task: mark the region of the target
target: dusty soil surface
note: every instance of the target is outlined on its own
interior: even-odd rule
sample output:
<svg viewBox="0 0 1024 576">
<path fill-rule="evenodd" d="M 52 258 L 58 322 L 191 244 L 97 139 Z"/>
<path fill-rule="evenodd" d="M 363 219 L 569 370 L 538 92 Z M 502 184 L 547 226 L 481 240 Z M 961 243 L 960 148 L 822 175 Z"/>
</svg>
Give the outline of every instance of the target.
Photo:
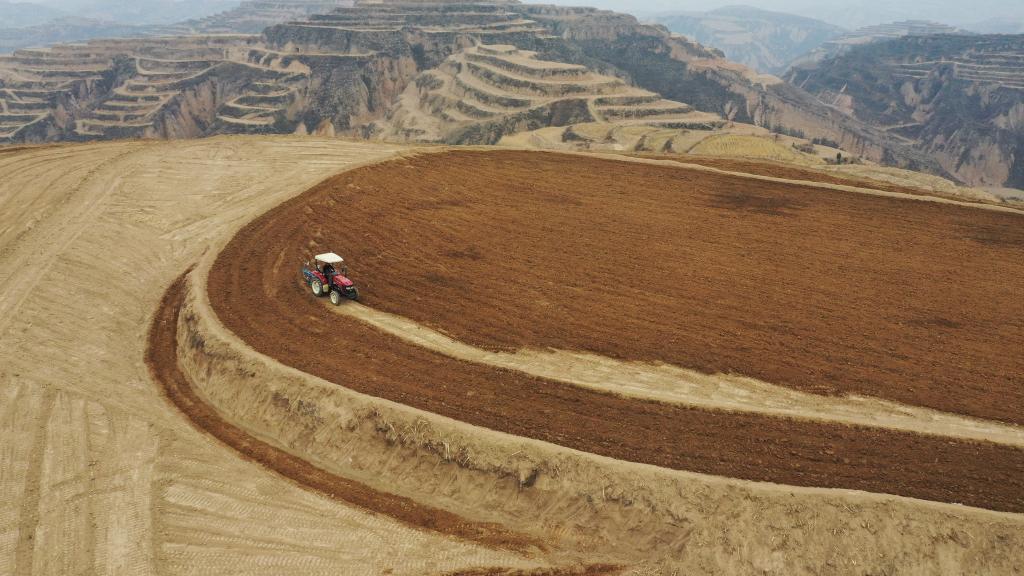
<svg viewBox="0 0 1024 576">
<path fill-rule="evenodd" d="M 156 382 L 160 383 L 169 400 L 191 419 L 199 429 L 208 433 L 248 458 L 325 495 L 396 519 L 417 528 L 424 528 L 494 548 L 505 548 L 522 552 L 534 552 L 544 547 L 542 543 L 510 532 L 498 525 L 473 522 L 444 510 L 424 505 L 407 498 L 382 492 L 355 481 L 329 473 L 295 456 L 255 438 L 226 420 L 199 398 L 178 366 L 177 357 L 177 329 L 178 317 L 184 296 L 185 275 L 176 280 L 165 294 L 156 313 L 148 338 L 146 353 L 146 361 Z"/>
<path fill-rule="evenodd" d="M 857 393 L 983 418 L 1024 424 L 1024 259 L 1024 216 L 770 183 L 672 168 L 549 154 L 454 152 L 353 171 L 322 185 L 274 215 L 282 222 L 252 240 L 276 248 L 256 257 L 271 261 L 283 278 L 293 274 L 311 238 L 348 256 L 367 305 L 402 315 L 475 345 L 499 349 L 527 347 L 581 350 L 627 360 L 661 361 L 710 373 L 734 373 L 821 394 Z M 239 262 L 237 270 L 253 270 L 247 262 Z"/>
<path fill-rule="evenodd" d="M 144 359 L 147 330 L 166 287 L 209 248 L 261 212 L 348 167 L 394 155 L 396 148 L 334 139 L 275 137 L 229 137 L 195 141 L 102 143 L 5 149 L 0 155 L 0 574 L 219 574 L 276 575 L 387 574 L 418 576 L 487 566 L 529 569 L 542 564 L 504 550 L 497 550 L 422 529 L 309 490 L 249 460 L 205 433 L 198 433 L 152 381 Z"/>
<path fill-rule="evenodd" d="M 989 301 L 975 310 L 939 293 L 912 300 L 881 290 L 859 276 L 879 267 L 895 282 L 922 288 L 934 279 L 935 269 L 918 270 L 883 250 L 888 214 L 898 215 L 905 253 L 917 246 L 970 239 L 928 236 L 918 220 L 947 215 L 932 205 L 803 189 L 781 190 L 759 183 L 668 168 L 544 154 L 452 152 L 359 169 L 318 187 L 249 224 L 222 252 L 209 280 L 212 305 L 224 324 L 258 350 L 299 369 L 353 389 L 487 427 L 621 459 L 726 476 L 798 485 L 852 488 L 1013 511 L 1024 511 L 1024 450 L 881 430 L 691 409 L 621 397 L 452 359 L 381 333 L 353 319 L 332 314 L 296 282 L 301 253 L 331 249 L 341 251 L 356 265 L 367 304 L 410 316 L 466 340 L 495 347 L 544 346 L 592 351 L 620 358 L 670 361 L 711 371 L 740 371 L 778 383 L 831 392 L 862 388 L 900 400 L 894 389 L 928 384 L 932 377 L 974 394 L 988 410 L 1014 401 L 1017 358 L 1000 359 L 984 346 L 986 335 L 967 329 L 957 348 L 947 344 L 942 321 L 915 325 L 904 319 L 937 312 L 925 297 L 934 295 L 959 322 L 994 321 Z M 889 344 L 921 346 L 903 339 L 934 334 L 927 346 L 979 355 L 995 365 L 963 366 L 955 360 L 936 368 L 920 348 L 890 361 Z M 1016 218 L 956 209 L 951 217 L 1013 240 Z M 998 264 L 961 254 L 957 264 L 973 265 L 958 278 L 975 288 L 980 267 Z M 1016 325 L 1012 298 L 991 286 L 986 293 Z M 899 339 L 886 332 L 896 312 L 907 327 Z M 976 252 L 1017 248 L 977 242 Z M 868 309 L 885 301 L 882 291 L 898 301 L 882 311 Z M 936 399 L 912 390 L 909 401 L 923 404 Z M 987 379 L 959 385 L 974 369 Z M 836 239 L 835 227 L 863 231 Z M 865 244 L 868 254 L 836 254 Z M 607 283 L 612 273 L 631 280 L 628 284 Z M 831 215 L 843 222 L 815 223 Z M 915 370 L 932 367 L 923 380 Z"/>
</svg>

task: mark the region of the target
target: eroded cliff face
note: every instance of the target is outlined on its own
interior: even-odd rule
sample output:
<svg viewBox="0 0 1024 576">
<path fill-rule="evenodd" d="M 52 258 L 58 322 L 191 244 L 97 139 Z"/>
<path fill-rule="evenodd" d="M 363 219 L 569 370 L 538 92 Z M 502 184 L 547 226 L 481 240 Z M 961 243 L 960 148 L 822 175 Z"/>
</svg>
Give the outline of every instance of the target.
<svg viewBox="0 0 1024 576">
<path fill-rule="evenodd" d="M 558 18 L 551 22 L 538 15 L 538 21 L 547 25 L 563 38 L 577 38 L 571 44 L 581 52 L 576 61 L 597 60 L 612 66 L 639 86 L 658 93 L 669 99 L 684 101 L 703 111 L 713 112 L 735 121 L 755 124 L 789 134 L 836 143 L 851 153 L 876 161 L 884 160 L 896 166 L 946 175 L 946 171 L 933 159 L 875 128 L 828 106 L 799 89 L 784 83 L 774 76 L 759 74 L 746 67 L 726 60 L 721 53 L 672 34 L 661 27 L 638 24 L 628 15 L 604 14 L 598 18 Z M 562 56 L 573 59 L 573 51 L 569 50 Z M 604 27 L 610 20 L 620 22 Z"/>
<path fill-rule="evenodd" d="M 837 56 L 792 70 L 787 78 L 816 96 L 820 101 L 841 107 L 865 122 L 878 127 L 894 138 L 902 140 L 940 163 L 945 170 L 970 185 L 1024 187 L 1024 52 L 1024 36 L 946 36 L 906 37 L 858 47 Z"/>
</svg>

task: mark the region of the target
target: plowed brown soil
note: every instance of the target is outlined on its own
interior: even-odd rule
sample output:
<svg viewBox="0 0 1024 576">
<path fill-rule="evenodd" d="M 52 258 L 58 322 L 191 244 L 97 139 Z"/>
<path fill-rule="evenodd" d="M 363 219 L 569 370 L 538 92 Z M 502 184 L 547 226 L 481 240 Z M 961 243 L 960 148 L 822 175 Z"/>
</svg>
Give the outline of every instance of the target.
<svg viewBox="0 0 1024 576">
<path fill-rule="evenodd" d="M 328 311 L 296 282 L 298 255 L 329 248 L 343 252 L 356 265 L 367 304 L 414 317 L 474 343 L 502 347 L 527 345 L 589 350 L 622 358 L 671 361 L 692 368 L 743 372 L 777 383 L 829 392 L 870 390 L 880 396 L 1019 417 L 1021 360 L 1010 353 L 1020 342 L 1021 303 L 1011 298 L 1017 289 L 991 281 L 996 271 L 1009 281 L 1020 278 L 1021 263 L 993 260 L 1020 253 L 1019 217 L 763 183 L 669 168 L 545 154 L 452 152 L 361 169 L 343 175 L 274 210 L 245 228 L 219 256 L 209 281 L 212 305 L 223 322 L 257 350 L 302 370 L 354 389 L 486 427 L 621 459 L 726 476 L 798 485 L 851 488 L 1024 512 L 1024 451 L 992 444 L 963 442 L 888 431 L 698 410 L 622 398 L 451 359 L 408 344 Z M 944 386 L 946 400 L 933 392 Z"/>
<path fill-rule="evenodd" d="M 278 247 L 290 274 L 311 237 L 350 258 L 367 304 L 443 330 L 467 343 L 494 348 L 547 347 L 589 351 L 617 358 L 666 362 L 710 373 L 737 373 L 823 395 L 857 393 L 973 416 L 1024 424 L 1024 261 L 1024 219 L 1018 215 L 756 181 L 665 167 L 538 153 L 454 152 L 354 171 L 325 184 L 303 200 L 309 204 L 278 212 L 291 221 L 258 242 Z"/>
<path fill-rule="evenodd" d="M 177 323 L 184 295 L 185 275 L 176 280 L 163 297 L 150 330 L 146 353 L 146 362 L 155 381 L 161 384 L 166 395 L 196 426 L 244 455 L 291 479 L 328 496 L 386 515 L 419 528 L 423 528 L 490 546 L 526 552 L 540 550 L 544 546 L 535 540 L 511 532 L 497 525 L 470 521 L 447 511 L 420 504 L 408 498 L 378 491 L 361 483 L 331 474 L 297 457 L 257 439 L 225 420 L 195 394 L 177 363 Z"/>
</svg>

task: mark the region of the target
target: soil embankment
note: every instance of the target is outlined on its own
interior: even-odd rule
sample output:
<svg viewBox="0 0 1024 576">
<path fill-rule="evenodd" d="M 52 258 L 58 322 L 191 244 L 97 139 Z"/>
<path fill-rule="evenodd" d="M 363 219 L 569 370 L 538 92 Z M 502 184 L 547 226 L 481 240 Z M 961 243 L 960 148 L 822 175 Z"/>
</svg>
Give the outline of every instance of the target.
<svg viewBox="0 0 1024 576">
<path fill-rule="evenodd" d="M 420 504 L 408 498 L 382 492 L 350 479 L 330 473 L 296 456 L 260 440 L 226 420 L 196 394 L 178 365 L 178 350 L 177 333 L 180 313 L 186 287 L 185 275 L 181 275 L 162 298 L 148 337 L 146 360 L 155 381 L 161 384 L 168 399 L 198 427 L 245 456 L 301 484 L 326 495 L 396 519 L 416 527 L 423 528 L 488 546 L 523 551 L 537 550 L 542 544 L 511 532 L 495 525 L 473 522 L 444 510 Z"/>
</svg>

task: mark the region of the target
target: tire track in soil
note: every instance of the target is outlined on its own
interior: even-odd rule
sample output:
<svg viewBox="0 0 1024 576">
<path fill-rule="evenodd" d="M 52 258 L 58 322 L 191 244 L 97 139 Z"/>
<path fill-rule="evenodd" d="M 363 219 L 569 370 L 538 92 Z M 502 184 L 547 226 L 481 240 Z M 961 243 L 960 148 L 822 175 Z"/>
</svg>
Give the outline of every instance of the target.
<svg viewBox="0 0 1024 576">
<path fill-rule="evenodd" d="M 488 547 L 510 550 L 528 555 L 546 550 L 546 546 L 536 539 L 509 531 L 499 525 L 472 521 L 444 510 L 424 505 L 408 498 L 378 491 L 358 482 L 327 472 L 295 456 L 252 437 L 240 428 L 228 422 L 196 395 L 177 363 L 177 325 L 186 287 L 185 272 L 167 290 L 156 313 L 149 333 L 145 358 L 151 374 L 169 400 L 200 430 L 205 432 L 234 449 L 244 457 L 324 495 L 374 512 L 383 514 L 414 527 L 439 533 Z"/>
<path fill-rule="evenodd" d="M 14 576 L 28 576 L 34 573 L 34 565 L 36 530 L 40 520 L 39 510 L 43 461 L 47 454 L 46 445 L 50 418 L 56 402 L 56 391 L 48 386 L 44 391 L 37 417 L 38 424 L 30 453 L 31 457 L 25 476 L 25 486 L 21 499 L 18 520 L 18 539 L 15 554 L 15 565 Z"/>
<path fill-rule="evenodd" d="M 81 198 L 81 190 L 96 179 L 101 173 L 128 157 L 144 151 L 145 147 L 131 147 L 127 150 L 107 158 L 89 169 L 67 194 L 69 204 L 80 200 L 80 205 L 69 206 L 66 213 L 62 212 L 60 222 L 47 221 L 46 226 L 55 230 L 38 243 L 42 245 L 42 250 L 25 255 L 7 265 L 14 272 L 7 278 L 4 293 L 0 299 L 0 339 L 4 336 L 17 311 L 46 273 L 52 271 L 49 266 L 31 264 L 40 261 L 50 263 L 72 244 L 85 229 L 94 223 L 101 208 L 121 182 L 120 175 L 107 183 L 106 188 L 102 193 Z"/>
</svg>

